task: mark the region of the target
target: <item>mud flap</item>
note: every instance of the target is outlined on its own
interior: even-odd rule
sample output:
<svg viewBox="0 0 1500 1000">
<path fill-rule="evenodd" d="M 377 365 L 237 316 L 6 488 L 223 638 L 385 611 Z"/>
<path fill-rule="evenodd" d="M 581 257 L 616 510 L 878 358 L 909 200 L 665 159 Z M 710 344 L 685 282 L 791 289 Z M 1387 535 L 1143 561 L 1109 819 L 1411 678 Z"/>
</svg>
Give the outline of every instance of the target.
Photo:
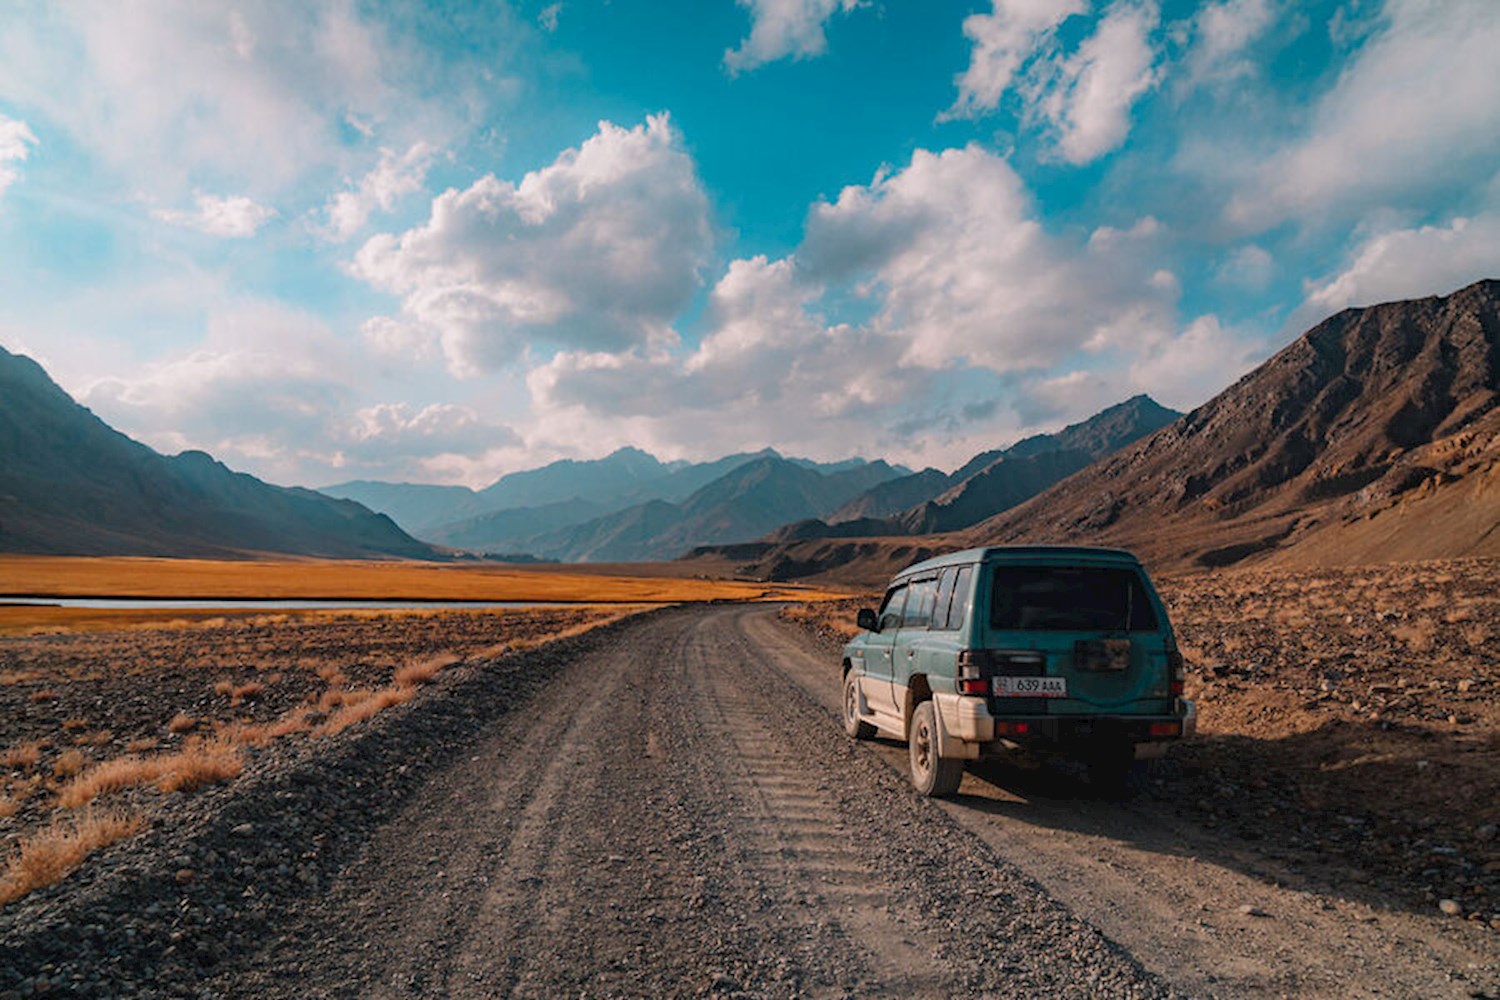
<svg viewBox="0 0 1500 1000">
<path fill-rule="evenodd" d="M 945 716 L 945 708 L 942 695 L 934 695 L 934 711 L 937 741 L 937 754 L 940 759 L 954 759 L 977 760 L 979 756 L 979 744 L 965 741 L 949 732 Z"/>
</svg>

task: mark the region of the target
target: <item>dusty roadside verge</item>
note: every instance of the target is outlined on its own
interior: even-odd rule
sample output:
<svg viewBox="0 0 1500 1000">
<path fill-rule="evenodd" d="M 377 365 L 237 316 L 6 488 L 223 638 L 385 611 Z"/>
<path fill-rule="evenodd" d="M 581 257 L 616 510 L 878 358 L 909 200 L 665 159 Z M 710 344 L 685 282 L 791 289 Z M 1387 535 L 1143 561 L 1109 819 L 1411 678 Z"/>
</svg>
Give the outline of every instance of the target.
<svg viewBox="0 0 1500 1000">
<path fill-rule="evenodd" d="M 93 995 L 176 995 L 188 991 L 212 969 L 250 944 L 286 906 L 329 885 L 372 829 L 434 771 L 448 763 L 486 721 L 529 699 L 567 660 L 610 640 L 626 623 L 614 622 L 577 636 L 449 667 L 437 675 L 419 700 L 380 713 L 365 723 L 317 739 L 281 740 L 245 747 L 245 772 L 234 783 L 162 799 L 146 832 L 98 854 L 63 882 L 34 892 L 0 910 L 0 995 L 27 996 L 48 990 Z"/>
</svg>

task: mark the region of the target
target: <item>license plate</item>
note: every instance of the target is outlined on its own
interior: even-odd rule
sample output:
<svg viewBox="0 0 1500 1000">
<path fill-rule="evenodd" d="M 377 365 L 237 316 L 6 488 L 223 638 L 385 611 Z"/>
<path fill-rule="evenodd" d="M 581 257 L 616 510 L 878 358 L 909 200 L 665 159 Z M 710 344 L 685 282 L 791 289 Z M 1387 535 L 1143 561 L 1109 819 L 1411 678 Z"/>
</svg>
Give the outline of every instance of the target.
<svg viewBox="0 0 1500 1000">
<path fill-rule="evenodd" d="M 1062 698 L 1067 696 L 1066 678 L 1058 677 L 994 677 L 992 681 L 992 689 L 996 697 L 1023 697 Z"/>
</svg>

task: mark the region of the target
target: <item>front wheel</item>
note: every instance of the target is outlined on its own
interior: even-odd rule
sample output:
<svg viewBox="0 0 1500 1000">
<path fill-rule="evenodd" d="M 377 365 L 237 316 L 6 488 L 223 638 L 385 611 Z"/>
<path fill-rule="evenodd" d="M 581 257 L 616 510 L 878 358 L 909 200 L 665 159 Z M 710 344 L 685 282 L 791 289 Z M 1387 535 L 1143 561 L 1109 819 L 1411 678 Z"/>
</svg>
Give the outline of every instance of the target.
<svg viewBox="0 0 1500 1000">
<path fill-rule="evenodd" d="M 875 727 L 861 719 L 859 713 L 859 695 L 857 674 L 851 669 L 845 673 L 843 688 L 843 721 L 846 734 L 857 740 L 868 740 L 874 737 L 876 733 Z"/>
<path fill-rule="evenodd" d="M 919 793 L 928 797 L 948 797 L 958 790 L 965 764 L 959 759 L 943 759 L 938 756 L 937 721 L 933 702 L 927 701 L 918 705 L 912 717 L 909 739 L 909 757 L 912 783 Z"/>
</svg>

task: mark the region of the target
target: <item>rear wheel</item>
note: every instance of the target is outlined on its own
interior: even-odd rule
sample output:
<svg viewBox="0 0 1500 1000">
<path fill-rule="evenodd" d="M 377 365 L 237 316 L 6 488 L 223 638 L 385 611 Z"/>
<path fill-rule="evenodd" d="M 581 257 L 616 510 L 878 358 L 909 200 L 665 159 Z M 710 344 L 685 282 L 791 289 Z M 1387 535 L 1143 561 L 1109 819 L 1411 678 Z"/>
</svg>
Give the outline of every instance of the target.
<svg viewBox="0 0 1500 1000">
<path fill-rule="evenodd" d="M 927 797 L 947 797 L 956 792 L 962 778 L 964 765 L 961 759 L 943 759 L 938 756 L 937 723 L 934 705 L 930 700 L 918 705 L 911 720 L 909 740 L 909 757 L 912 783 L 918 792 Z"/>
<path fill-rule="evenodd" d="M 874 726 L 861 720 L 858 709 L 859 705 L 858 675 L 852 670 L 845 672 L 843 688 L 843 720 L 846 734 L 857 740 L 867 740 L 875 737 L 876 731 Z"/>
</svg>

